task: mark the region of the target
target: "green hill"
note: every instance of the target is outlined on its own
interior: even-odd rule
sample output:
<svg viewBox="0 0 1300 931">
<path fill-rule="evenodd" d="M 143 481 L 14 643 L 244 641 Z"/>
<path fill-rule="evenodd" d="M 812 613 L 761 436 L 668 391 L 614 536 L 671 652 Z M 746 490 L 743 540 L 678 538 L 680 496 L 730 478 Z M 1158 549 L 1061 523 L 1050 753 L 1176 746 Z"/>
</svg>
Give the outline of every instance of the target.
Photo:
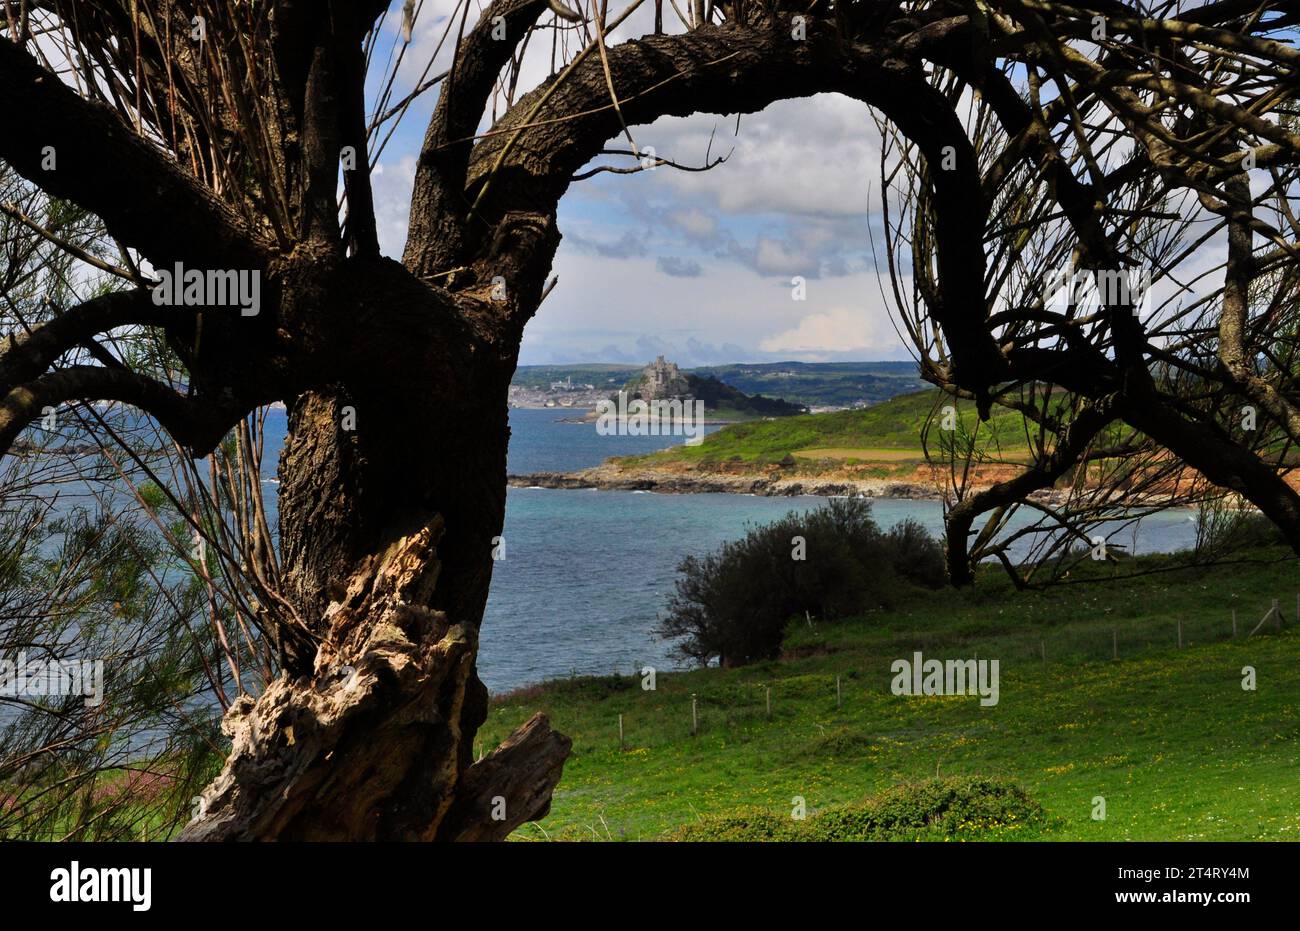
<svg viewBox="0 0 1300 931">
<path fill-rule="evenodd" d="M 622 383 L 635 372 L 639 370 L 637 366 L 618 364 L 591 363 L 568 365 L 519 365 L 510 383 L 515 386 L 538 390 L 546 390 L 551 383 L 568 380 L 580 384 L 591 384 L 601 387 L 606 386 L 613 387 Z"/>
<path fill-rule="evenodd" d="M 781 399 L 767 397 L 761 394 L 749 394 L 712 376 L 701 376 L 688 372 L 685 376 L 690 387 L 689 392 L 692 397 L 704 401 L 706 411 L 716 417 L 731 416 L 773 418 L 785 418 L 806 413 L 806 407 Z"/>
<path fill-rule="evenodd" d="M 819 451 L 834 459 L 922 458 L 922 433 L 927 423 L 932 423 L 931 444 L 939 443 L 945 405 L 953 405 L 956 435 L 968 435 L 978 427 L 977 440 L 1009 452 L 1025 448 L 1024 419 L 1019 413 L 996 407 L 989 422 L 979 423 L 973 402 L 955 401 L 935 389 L 903 395 L 867 408 L 788 417 L 781 419 L 730 425 L 706 437 L 700 445 L 675 447 L 647 456 L 631 458 L 623 461 L 650 464 L 716 462 L 733 459 L 760 464 L 779 462 L 784 456 Z"/>
<path fill-rule="evenodd" d="M 782 399 L 798 406 L 813 407 L 842 407 L 875 403 L 924 387 L 913 361 L 885 361 L 880 362 L 808 363 L 804 362 L 746 363 L 705 366 L 682 371 L 706 379 L 712 377 L 746 394 Z M 623 364 L 586 363 L 557 365 L 519 365 L 511 382 L 515 386 L 544 391 L 554 382 L 570 379 L 575 383 L 611 387 L 621 384 L 638 373 L 642 367 Z"/>
<path fill-rule="evenodd" d="M 703 377 L 689 373 L 681 373 L 680 382 L 670 396 L 686 400 L 704 401 L 706 416 L 712 419 L 729 419 L 746 420 L 758 418 L 785 418 L 806 413 L 806 408 L 783 400 L 757 395 L 752 396 L 713 377 Z M 623 389 L 631 397 L 644 397 L 645 375 L 640 373 L 627 381 Z"/>
<path fill-rule="evenodd" d="M 689 371 L 700 376 L 712 376 L 749 394 L 762 394 L 811 407 L 847 407 L 878 402 L 925 387 L 914 361 L 892 362 L 807 363 L 803 362 L 747 363 L 698 367 Z"/>
<path fill-rule="evenodd" d="M 575 742 L 547 819 L 516 831 L 517 839 L 646 839 L 671 837 L 749 839 L 786 836 L 795 795 L 807 801 L 807 836 L 846 836 L 819 826 L 862 825 L 899 802 L 898 786 L 917 785 L 901 801 L 937 794 L 932 779 L 958 777 L 958 790 L 990 780 L 1022 789 L 1033 803 L 1005 806 L 1009 818 L 951 823 L 944 839 L 1141 840 L 1278 840 L 1299 838 L 1300 667 L 1294 660 L 1300 637 L 1294 618 L 1295 558 L 1288 552 L 1260 549 L 1232 567 L 1180 567 L 1173 557 L 1144 557 L 1125 564 L 1153 572 L 1121 583 L 1073 585 L 1041 592 L 1015 592 L 1000 574 L 989 573 L 973 590 L 925 592 L 895 609 L 833 624 L 791 625 L 784 659 L 747 667 L 658 674 L 655 691 L 644 691 L 638 674 L 562 680 L 496 698 L 481 743 L 493 746 L 538 709 Z M 966 697 L 903 697 L 890 693 L 891 662 L 916 650 L 932 658 L 986 658 L 1000 661 L 1000 701 L 992 708 Z M 1279 635 L 1244 638 L 1275 597 L 1288 609 L 1288 629 Z M 1046 815 L 1018 825 L 1010 816 L 1038 805 Z M 1076 575 L 1091 578 L 1114 570 L 1086 562 Z M 1246 665 L 1257 671 L 1257 690 L 1241 687 Z M 1105 798 L 1106 820 L 1094 820 L 1097 796 Z M 691 736 L 693 697 L 700 731 Z M 1233 610 L 1239 614 L 1239 637 L 1232 638 Z M 625 746 L 619 747 L 619 715 L 623 716 Z"/>
</svg>

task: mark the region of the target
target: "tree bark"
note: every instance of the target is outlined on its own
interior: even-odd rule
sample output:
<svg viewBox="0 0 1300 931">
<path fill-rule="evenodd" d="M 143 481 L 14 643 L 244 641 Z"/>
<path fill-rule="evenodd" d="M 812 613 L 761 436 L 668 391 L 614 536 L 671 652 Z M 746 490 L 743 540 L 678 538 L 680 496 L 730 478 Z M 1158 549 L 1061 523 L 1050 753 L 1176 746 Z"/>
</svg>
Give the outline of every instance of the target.
<svg viewBox="0 0 1300 931">
<path fill-rule="evenodd" d="M 204 792 L 196 818 L 182 831 L 181 840 L 374 840 L 501 839 L 522 822 L 544 816 L 571 743 L 550 730 L 546 717 L 537 715 L 478 766 L 461 765 L 475 736 L 464 707 L 473 685 L 478 626 L 425 606 L 436 589 L 441 568 L 435 553 L 444 526 L 436 519 L 361 562 L 340 598 L 325 613 L 326 628 L 310 675 L 279 678 L 255 701 L 246 697 L 231 708 L 222 726 L 234 744 L 221 774 Z M 486 824 L 475 816 L 487 809 Z"/>
<path fill-rule="evenodd" d="M 478 634 L 493 568 L 493 547 L 504 526 L 508 393 L 518 343 L 494 338 L 481 319 L 493 309 L 473 299 L 432 294 L 392 262 L 354 263 L 324 292 L 338 297 L 313 309 L 322 345 L 341 348 L 312 363 L 313 374 L 288 401 L 289 432 L 279 465 L 281 558 L 285 592 L 308 635 L 282 644 L 284 674 L 260 699 L 232 707 L 224 726 L 235 744 L 221 776 L 205 791 L 202 813 L 184 830 L 183 839 L 500 839 L 521 822 L 544 815 L 570 743 L 536 720 L 485 761 L 494 776 L 473 765 L 474 738 L 487 713 L 487 693 L 476 672 Z M 472 817 L 486 810 L 505 818 L 477 826 Z M 454 807 L 454 827 L 442 827 Z"/>
</svg>

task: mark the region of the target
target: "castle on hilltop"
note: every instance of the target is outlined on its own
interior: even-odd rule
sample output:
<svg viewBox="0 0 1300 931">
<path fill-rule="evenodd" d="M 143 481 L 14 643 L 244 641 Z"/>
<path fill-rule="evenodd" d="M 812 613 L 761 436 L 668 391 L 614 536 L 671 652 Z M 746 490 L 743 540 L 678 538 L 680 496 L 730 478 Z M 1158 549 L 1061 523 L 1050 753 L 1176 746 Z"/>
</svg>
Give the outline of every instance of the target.
<svg viewBox="0 0 1300 931">
<path fill-rule="evenodd" d="M 659 355 L 655 361 L 650 364 L 643 370 L 639 387 L 639 394 L 643 400 L 667 399 L 681 397 L 689 393 L 690 387 L 687 378 L 681 373 L 677 364 L 666 361 L 663 355 Z"/>
</svg>

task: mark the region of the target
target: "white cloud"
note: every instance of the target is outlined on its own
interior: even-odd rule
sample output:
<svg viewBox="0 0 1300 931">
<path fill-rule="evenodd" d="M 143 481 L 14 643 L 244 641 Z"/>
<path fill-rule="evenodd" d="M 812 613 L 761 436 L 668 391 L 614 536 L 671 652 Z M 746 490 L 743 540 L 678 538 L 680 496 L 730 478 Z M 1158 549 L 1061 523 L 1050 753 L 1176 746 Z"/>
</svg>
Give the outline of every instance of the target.
<svg viewBox="0 0 1300 931">
<path fill-rule="evenodd" d="M 697 207 L 684 207 L 679 209 L 668 211 L 666 217 L 670 224 L 691 236 L 702 239 L 712 237 L 718 230 L 718 220 L 714 215 Z"/>
<path fill-rule="evenodd" d="M 807 301 L 793 301 L 788 277 L 760 276 L 748 267 L 726 260 L 697 257 L 700 273 L 687 278 L 664 275 L 651 255 L 612 258 L 585 252 L 562 250 L 555 263 L 560 283 L 525 330 L 520 362 L 648 361 L 659 351 L 685 364 L 789 359 L 793 357 L 899 359 L 906 355 L 892 327 L 873 271 L 807 281 Z"/>
<path fill-rule="evenodd" d="M 400 259 L 407 235 L 410 201 L 414 180 L 416 159 L 414 155 L 408 155 L 400 159 L 386 159 L 376 166 L 371 177 L 377 229 L 382 253 L 387 256 Z"/>
<path fill-rule="evenodd" d="M 797 326 L 760 341 L 759 349 L 768 353 L 820 354 L 869 351 L 876 347 L 871 322 L 863 308 L 836 308 L 829 311 L 809 314 L 802 318 Z"/>
<path fill-rule="evenodd" d="M 691 173 L 662 168 L 654 172 L 657 182 L 694 201 L 713 203 L 726 214 L 775 212 L 799 215 L 840 217 L 866 214 L 877 182 L 879 154 L 878 133 L 865 105 L 839 94 L 778 101 L 760 113 L 742 116 L 739 135 L 735 136 L 735 119 L 703 114 L 685 118 L 664 118 L 636 132 L 641 146 L 653 145 L 658 155 L 695 166 L 730 152 L 727 162 L 707 172 Z"/>
<path fill-rule="evenodd" d="M 757 243 L 755 257 L 755 266 L 758 271 L 765 274 L 789 275 L 800 274 L 805 276 L 816 273 L 820 263 L 807 253 L 791 250 L 788 244 L 766 236 L 759 236 Z"/>
</svg>

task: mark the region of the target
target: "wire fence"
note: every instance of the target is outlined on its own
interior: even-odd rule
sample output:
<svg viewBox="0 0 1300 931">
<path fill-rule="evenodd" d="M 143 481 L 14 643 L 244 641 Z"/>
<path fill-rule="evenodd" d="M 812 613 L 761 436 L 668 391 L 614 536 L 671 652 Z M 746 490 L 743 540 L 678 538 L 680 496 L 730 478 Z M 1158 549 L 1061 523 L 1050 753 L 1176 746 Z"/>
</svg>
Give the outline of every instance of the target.
<svg viewBox="0 0 1300 931">
<path fill-rule="evenodd" d="M 1283 611 L 1281 599 L 1273 599 L 1265 610 L 1232 609 L 1227 616 L 1123 621 L 1108 628 L 1100 625 L 1064 630 L 1006 635 L 985 643 L 984 660 L 998 660 L 1002 670 L 1009 661 L 1032 661 L 1046 668 L 1054 664 L 1075 665 L 1108 660 L 1117 661 L 1160 650 L 1181 649 L 1277 633 L 1300 621 L 1300 593 L 1296 594 L 1294 614 Z M 682 732 L 693 737 L 719 726 L 719 719 L 730 725 L 738 715 L 749 722 L 758 716 L 770 721 L 781 700 L 804 700 L 824 693 L 828 708 L 842 709 L 852 696 L 851 683 L 862 680 L 862 672 L 850 670 L 827 676 L 800 676 L 782 681 L 780 690 L 769 683 L 730 686 L 702 701 L 698 693 L 691 693 L 688 706 L 680 709 Z M 629 750 L 628 725 L 633 715 L 617 714 L 617 747 Z M 933 645 L 915 644 L 916 651 L 929 650 L 926 658 L 938 658 Z M 980 661 L 980 651 L 973 651 L 969 658 Z M 655 722 L 660 737 L 664 721 Z"/>
</svg>

